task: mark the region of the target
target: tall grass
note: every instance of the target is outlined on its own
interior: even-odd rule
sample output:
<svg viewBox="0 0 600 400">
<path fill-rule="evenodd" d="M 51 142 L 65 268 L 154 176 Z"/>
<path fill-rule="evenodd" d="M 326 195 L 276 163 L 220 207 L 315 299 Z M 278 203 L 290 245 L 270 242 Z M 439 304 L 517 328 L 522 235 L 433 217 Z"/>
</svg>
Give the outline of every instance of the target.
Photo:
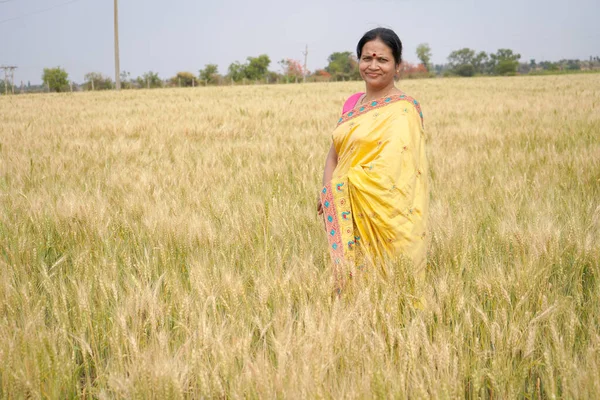
<svg viewBox="0 0 600 400">
<path fill-rule="evenodd" d="M 332 296 L 331 272 L 315 204 L 324 158 L 344 97 L 362 88 L 356 83 L 182 89 L 1 97 L 0 107 L 0 397 L 191 398 L 361 398 L 382 397 L 405 398 L 596 398 L 600 393 L 600 75 L 402 81 L 399 86 L 423 103 L 432 171 L 431 241 L 424 310 L 414 309 L 408 298 L 411 272 L 398 265 L 385 280 L 373 270 L 356 280 L 341 297 Z"/>
</svg>

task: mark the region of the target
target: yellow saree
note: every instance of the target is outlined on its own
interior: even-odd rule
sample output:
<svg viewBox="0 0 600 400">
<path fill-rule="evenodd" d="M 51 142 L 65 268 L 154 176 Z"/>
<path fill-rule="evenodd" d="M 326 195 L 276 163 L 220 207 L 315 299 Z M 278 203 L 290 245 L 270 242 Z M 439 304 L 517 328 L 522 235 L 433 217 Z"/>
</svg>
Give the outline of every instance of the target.
<svg viewBox="0 0 600 400">
<path fill-rule="evenodd" d="M 407 258 L 413 265 L 416 274 L 423 274 L 426 263 L 427 240 L 426 235 L 429 193 L 428 168 L 425 147 L 425 137 L 421 110 L 418 102 L 404 93 L 381 98 L 366 105 L 359 105 L 342 115 L 332 137 L 338 157 L 338 163 L 331 180 L 322 190 L 320 195 L 323 208 L 330 253 L 339 278 L 352 274 L 353 266 L 360 267 L 365 263 L 378 264 L 388 258 Z"/>
</svg>

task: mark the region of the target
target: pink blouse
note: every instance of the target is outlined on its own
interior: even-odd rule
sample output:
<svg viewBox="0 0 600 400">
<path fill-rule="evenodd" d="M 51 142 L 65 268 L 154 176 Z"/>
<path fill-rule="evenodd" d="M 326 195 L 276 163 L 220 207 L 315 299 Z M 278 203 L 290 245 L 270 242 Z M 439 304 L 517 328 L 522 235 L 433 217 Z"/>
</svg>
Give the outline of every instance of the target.
<svg viewBox="0 0 600 400">
<path fill-rule="evenodd" d="M 363 92 L 359 92 L 354 94 L 347 99 L 343 106 L 343 110 L 342 114 L 344 114 L 353 109 L 356 105 L 360 97 L 364 94 Z"/>
</svg>

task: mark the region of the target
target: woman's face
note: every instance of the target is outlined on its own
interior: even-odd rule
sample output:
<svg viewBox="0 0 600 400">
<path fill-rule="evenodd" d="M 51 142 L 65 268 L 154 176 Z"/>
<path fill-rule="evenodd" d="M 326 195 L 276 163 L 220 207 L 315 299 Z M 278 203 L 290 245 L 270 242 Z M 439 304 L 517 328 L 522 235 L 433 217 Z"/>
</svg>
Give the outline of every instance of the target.
<svg viewBox="0 0 600 400">
<path fill-rule="evenodd" d="M 393 82 L 396 72 L 397 66 L 394 59 L 392 50 L 383 42 L 378 38 L 368 42 L 363 46 L 361 58 L 359 61 L 359 67 L 360 75 L 367 85 L 375 89 L 388 87 Z"/>
</svg>

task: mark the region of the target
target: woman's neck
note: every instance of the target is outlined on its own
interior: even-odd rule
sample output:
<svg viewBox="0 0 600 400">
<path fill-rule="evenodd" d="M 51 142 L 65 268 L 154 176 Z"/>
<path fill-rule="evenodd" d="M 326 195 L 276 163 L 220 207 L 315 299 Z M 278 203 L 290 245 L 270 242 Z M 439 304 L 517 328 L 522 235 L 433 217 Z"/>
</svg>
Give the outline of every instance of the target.
<svg viewBox="0 0 600 400">
<path fill-rule="evenodd" d="M 365 101 L 371 101 L 382 97 L 400 92 L 401 91 L 394 86 L 393 82 L 391 85 L 384 88 L 378 89 L 380 88 L 374 89 L 367 88 L 362 100 Z"/>
</svg>

